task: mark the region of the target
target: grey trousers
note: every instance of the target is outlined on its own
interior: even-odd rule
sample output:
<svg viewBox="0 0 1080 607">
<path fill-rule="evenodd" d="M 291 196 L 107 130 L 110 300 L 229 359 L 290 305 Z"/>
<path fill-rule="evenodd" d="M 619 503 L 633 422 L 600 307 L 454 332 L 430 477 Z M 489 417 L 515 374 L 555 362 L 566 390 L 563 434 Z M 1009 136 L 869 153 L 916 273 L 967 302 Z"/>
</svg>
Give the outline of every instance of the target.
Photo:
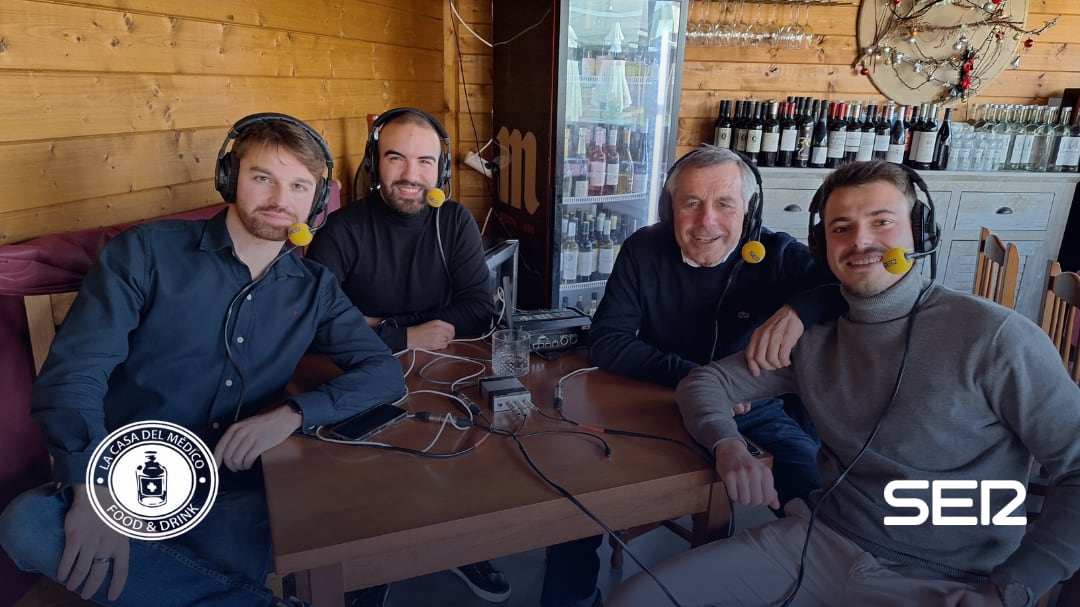
<svg viewBox="0 0 1080 607">
<path fill-rule="evenodd" d="M 651 569 L 684 607 L 725 606 L 763 607 L 778 604 L 794 587 L 810 514 L 808 506 L 801 500 L 792 500 L 786 507 L 787 517 L 765 523 L 728 539 L 719 540 L 686 552 Z M 791 607 L 833 607 L 841 605 L 884 607 L 918 607 L 939 604 L 946 594 L 975 585 L 940 577 L 926 570 L 883 563 L 819 520 L 815 524 L 807 553 L 803 581 Z M 654 580 L 642 572 L 620 585 L 605 604 L 609 607 L 662 607 L 671 604 Z"/>
</svg>

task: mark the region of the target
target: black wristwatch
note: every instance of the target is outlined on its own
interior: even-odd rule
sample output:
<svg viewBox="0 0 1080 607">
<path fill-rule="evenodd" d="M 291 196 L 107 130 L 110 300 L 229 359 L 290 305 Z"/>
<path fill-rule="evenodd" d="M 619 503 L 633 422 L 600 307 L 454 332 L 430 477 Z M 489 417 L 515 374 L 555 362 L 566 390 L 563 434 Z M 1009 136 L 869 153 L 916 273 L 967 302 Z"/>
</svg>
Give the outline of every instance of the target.
<svg viewBox="0 0 1080 607">
<path fill-rule="evenodd" d="M 1025 585 L 1016 581 L 1000 581 L 995 583 L 1004 607 L 1029 607 L 1032 603 L 1032 591 Z"/>
<path fill-rule="evenodd" d="M 289 399 L 283 402 L 293 411 L 303 417 L 303 412 L 301 408 L 295 400 Z"/>
</svg>

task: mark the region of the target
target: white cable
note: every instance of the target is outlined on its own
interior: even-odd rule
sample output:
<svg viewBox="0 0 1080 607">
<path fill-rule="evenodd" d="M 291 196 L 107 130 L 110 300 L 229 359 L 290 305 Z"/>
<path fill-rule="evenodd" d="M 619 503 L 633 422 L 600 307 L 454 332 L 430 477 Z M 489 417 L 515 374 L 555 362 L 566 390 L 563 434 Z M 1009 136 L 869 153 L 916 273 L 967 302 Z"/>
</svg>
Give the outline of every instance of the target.
<svg viewBox="0 0 1080 607">
<path fill-rule="evenodd" d="M 595 366 L 593 367 L 583 368 L 572 371 L 564 375 L 557 381 L 557 385 L 561 387 L 564 381 L 568 380 L 577 375 L 586 373 L 597 370 L 600 368 Z"/>
<path fill-rule="evenodd" d="M 490 205 L 480 230 L 481 236 L 485 233 L 488 223 L 492 215 L 494 207 Z"/>
<path fill-rule="evenodd" d="M 320 433 L 325 426 L 318 426 L 315 430 L 314 436 L 320 440 L 327 442 L 339 444 L 364 446 L 387 447 L 392 447 L 389 444 L 371 441 L 355 440 L 345 440 L 324 436 Z"/>
<path fill-rule="evenodd" d="M 452 416 L 449 413 L 443 416 L 442 422 L 434 438 L 425 448 L 420 451 L 423 453 L 427 453 L 437 442 L 441 436 L 448 422 Z"/>
<path fill-rule="evenodd" d="M 489 47 L 505 45 L 510 43 L 531 30 L 541 25 L 552 12 L 552 8 L 550 6 L 546 13 L 534 24 L 526 28 L 505 41 L 499 42 L 493 44 L 482 37 L 469 26 L 460 15 L 457 10 L 454 1 L 450 0 L 450 6 L 453 14 L 466 30 L 470 32 L 475 37 L 484 44 Z"/>
<path fill-rule="evenodd" d="M 470 421 L 475 421 L 471 410 L 463 400 L 457 396 L 453 394 L 432 390 L 418 390 L 411 393 L 414 394 L 422 394 L 424 393 L 433 394 L 449 398 L 456 402 L 466 413 Z"/>
</svg>

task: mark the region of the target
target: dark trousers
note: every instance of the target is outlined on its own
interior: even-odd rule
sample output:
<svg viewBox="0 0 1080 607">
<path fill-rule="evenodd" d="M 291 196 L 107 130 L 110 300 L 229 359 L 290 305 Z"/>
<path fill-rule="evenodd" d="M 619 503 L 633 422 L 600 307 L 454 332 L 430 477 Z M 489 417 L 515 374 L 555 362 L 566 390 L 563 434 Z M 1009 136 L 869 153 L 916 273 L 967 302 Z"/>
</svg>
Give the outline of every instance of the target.
<svg viewBox="0 0 1080 607">
<path fill-rule="evenodd" d="M 812 490 L 820 488 L 821 482 L 816 460 L 819 443 L 811 425 L 809 433 L 784 411 L 784 402 L 776 397 L 752 402 L 751 411 L 735 417 L 740 433 L 773 455 L 773 477 L 782 507 L 788 501 L 795 498 L 805 499 Z M 562 607 L 592 596 L 596 588 L 599 570 L 599 559 L 596 552 L 604 536 L 594 536 L 552 546 L 548 548 L 541 600 L 541 607 Z"/>
</svg>

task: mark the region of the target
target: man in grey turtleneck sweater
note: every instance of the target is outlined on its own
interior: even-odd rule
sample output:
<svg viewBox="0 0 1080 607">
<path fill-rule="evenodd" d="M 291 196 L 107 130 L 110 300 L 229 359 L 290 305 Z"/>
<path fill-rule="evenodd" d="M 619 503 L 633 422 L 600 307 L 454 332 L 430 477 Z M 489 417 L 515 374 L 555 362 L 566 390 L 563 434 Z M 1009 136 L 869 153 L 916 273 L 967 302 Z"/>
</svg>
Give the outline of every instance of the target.
<svg viewBox="0 0 1080 607">
<path fill-rule="evenodd" d="M 732 501 L 759 506 L 776 500 L 770 470 L 747 453 L 732 418 L 732 404 L 784 392 L 799 392 L 822 436 L 819 466 L 826 491 L 810 495 L 817 514 L 804 563 L 805 573 L 792 605 L 855 605 L 1026 606 L 1080 566 L 1080 442 L 1074 438 L 1080 425 L 1080 389 L 1071 382 L 1050 342 L 1036 325 L 1018 314 L 990 302 L 932 284 L 915 270 L 899 276 L 885 271 L 881 258 L 892 248 L 914 249 L 911 210 L 917 202 L 911 180 L 901 167 L 876 161 L 844 165 L 823 183 L 819 251 L 841 283 L 850 311 L 839 320 L 808 328 L 793 353 L 791 367 L 753 377 L 740 353 L 693 371 L 678 387 L 677 398 L 686 426 L 697 440 L 715 449 L 718 470 Z M 688 552 L 658 568 L 658 575 L 684 605 L 775 605 L 795 589 L 810 513 L 803 501 L 788 506 L 788 517 Z M 896 480 L 957 481 L 1011 480 L 1026 484 L 1029 452 L 1050 471 L 1057 491 L 1026 534 L 1024 525 L 933 525 L 930 518 L 918 525 L 885 526 L 884 517 L 916 515 L 911 507 L 895 507 L 885 500 L 887 482 Z M 639 576 L 622 585 L 609 603 L 614 607 L 664 604 L 664 596 L 650 579 Z M 980 518 L 983 506 L 978 489 L 948 489 L 941 497 L 954 500 L 940 514 Z M 1002 510 L 1016 494 L 1012 491 L 991 491 L 989 514 Z M 934 508 L 931 489 L 897 491 L 896 497 L 921 499 Z"/>
</svg>

